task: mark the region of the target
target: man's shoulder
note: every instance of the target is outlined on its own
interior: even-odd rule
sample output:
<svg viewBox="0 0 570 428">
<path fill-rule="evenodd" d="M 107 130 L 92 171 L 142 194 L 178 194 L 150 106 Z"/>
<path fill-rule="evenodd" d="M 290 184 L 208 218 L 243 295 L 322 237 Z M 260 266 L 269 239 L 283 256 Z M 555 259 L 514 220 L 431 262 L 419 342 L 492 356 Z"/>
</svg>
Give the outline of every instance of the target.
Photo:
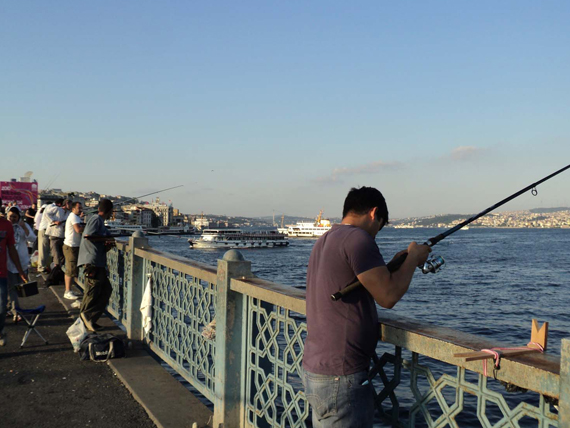
<svg viewBox="0 0 570 428">
<path fill-rule="evenodd" d="M 95 224 L 100 222 L 101 221 L 102 221 L 101 217 L 98 215 L 91 215 L 87 221 L 87 224 Z"/>
<path fill-rule="evenodd" d="M 332 229 L 328 232 L 329 238 L 344 240 L 348 239 L 363 240 L 367 241 L 374 240 L 367 232 L 359 227 L 351 225 L 345 224 L 337 224 L 339 225 L 334 225 Z"/>
<path fill-rule="evenodd" d="M 87 235 L 90 233 L 98 232 L 101 227 L 101 225 L 104 225 L 104 220 L 98 215 L 94 215 L 89 218 L 86 223 L 85 232 Z"/>
<path fill-rule="evenodd" d="M 70 213 L 67 219 L 67 223 L 68 222 L 71 224 L 76 224 L 81 222 L 81 218 L 77 215 L 74 213 Z"/>
</svg>

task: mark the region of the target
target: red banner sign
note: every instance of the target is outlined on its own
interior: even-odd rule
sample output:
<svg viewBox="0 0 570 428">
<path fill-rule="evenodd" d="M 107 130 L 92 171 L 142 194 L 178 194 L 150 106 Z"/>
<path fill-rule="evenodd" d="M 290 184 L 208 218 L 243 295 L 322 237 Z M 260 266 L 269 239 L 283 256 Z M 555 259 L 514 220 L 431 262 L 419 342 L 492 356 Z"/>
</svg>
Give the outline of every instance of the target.
<svg viewBox="0 0 570 428">
<path fill-rule="evenodd" d="M 11 202 L 15 202 L 19 208 L 25 210 L 31 207 L 32 203 L 37 203 L 38 195 L 38 182 L 10 182 L 0 181 L 0 198 L 5 206 Z"/>
</svg>

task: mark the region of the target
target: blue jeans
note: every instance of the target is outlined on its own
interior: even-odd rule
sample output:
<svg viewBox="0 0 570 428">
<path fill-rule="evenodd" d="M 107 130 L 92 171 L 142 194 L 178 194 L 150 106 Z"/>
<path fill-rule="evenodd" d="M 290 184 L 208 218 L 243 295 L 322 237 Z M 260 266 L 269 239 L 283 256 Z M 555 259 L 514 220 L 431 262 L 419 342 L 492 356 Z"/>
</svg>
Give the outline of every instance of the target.
<svg viewBox="0 0 570 428">
<path fill-rule="evenodd" d="M 2 334 L 4 328 L 7 311 L 7 299 L 8 295 L 7 282 L 7 278 L 0 278 L 0 334 Z"/>
<path fill-rule="evenodd" d="M 303 379 L 307 399 L 312 408 L 312 420 L 314 428 L 364 428 L 373 426 L 374 412 L 374 391 L 371 383 L 361 384 L 367 380 L 367 371 L 343 376 L 335 376 L 315 374 L 305 371 Z"/>
</svg>

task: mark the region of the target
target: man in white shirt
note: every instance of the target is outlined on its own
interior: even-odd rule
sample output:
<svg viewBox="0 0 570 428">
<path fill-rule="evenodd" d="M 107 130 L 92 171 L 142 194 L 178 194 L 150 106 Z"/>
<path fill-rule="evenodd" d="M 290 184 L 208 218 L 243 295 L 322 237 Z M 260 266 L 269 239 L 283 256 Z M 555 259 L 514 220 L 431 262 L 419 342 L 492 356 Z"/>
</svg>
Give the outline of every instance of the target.
<svg viewBox="0 0 570 428">
<path fill-rule="evenodd" d="M 46 214 L 46 211 L 59 207 L 63 204 L 63 199 L 59 199 L 49 205 L 45 205 L 39 210 L 42 214 L 41 221 L 38 228 L 38 249 L 39 253 L 38 264 L 38 272 L 49 272 L 49 267 L 51 263 L 50 244 L 49 236 L 46 235 L 46 231 L 51 221 Z"/>
<path fill-rule="evenodd" d="M 74 280 L 78 275 L 78 267 L 77 262 L 82 233 L 84 228 L 82 206 L 81 202 L 73 202 L 71 205 L 71 212 L 68 217 L 65 224 L 65 238 L 63 244 L 63 251 L 65 258 L 65 289 L 64 298 L 71 300 L 77 300 L 80 295 L 72 290 L 71 287 Z"/>
<path fill-rule="evenodd" d="M 55 264 L 61 267 L 64 264 L 65 260 L 63 253 L 63 243 L 65 236 L 65 222 L 69 214 L 71 206 L 71 201 L 67 200 L 64 200 L 61 206 L 51 207 L 47 208 L 44 213 L 44 217 L 47 217 L 49 222 L 45 234 L 49 236 L 51 252 L 52 257 Z"/>
</svg>

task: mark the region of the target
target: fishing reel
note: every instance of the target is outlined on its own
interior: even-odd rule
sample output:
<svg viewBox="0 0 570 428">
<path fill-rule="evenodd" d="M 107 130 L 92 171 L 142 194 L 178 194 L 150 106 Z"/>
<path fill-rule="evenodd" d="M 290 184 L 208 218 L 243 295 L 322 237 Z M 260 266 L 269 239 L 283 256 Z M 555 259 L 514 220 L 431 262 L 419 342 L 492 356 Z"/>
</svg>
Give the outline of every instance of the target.
<svg viewBox="0 0 570 428">
<path fill-rule="evenodd" d="M 440 256 L 432 256 L 426 261 L 421 269 L 424 274 L 431 273 L 435 273 L 442 269 L 443 264 L 444 266 L 445 260 Z"/>
</svg>

